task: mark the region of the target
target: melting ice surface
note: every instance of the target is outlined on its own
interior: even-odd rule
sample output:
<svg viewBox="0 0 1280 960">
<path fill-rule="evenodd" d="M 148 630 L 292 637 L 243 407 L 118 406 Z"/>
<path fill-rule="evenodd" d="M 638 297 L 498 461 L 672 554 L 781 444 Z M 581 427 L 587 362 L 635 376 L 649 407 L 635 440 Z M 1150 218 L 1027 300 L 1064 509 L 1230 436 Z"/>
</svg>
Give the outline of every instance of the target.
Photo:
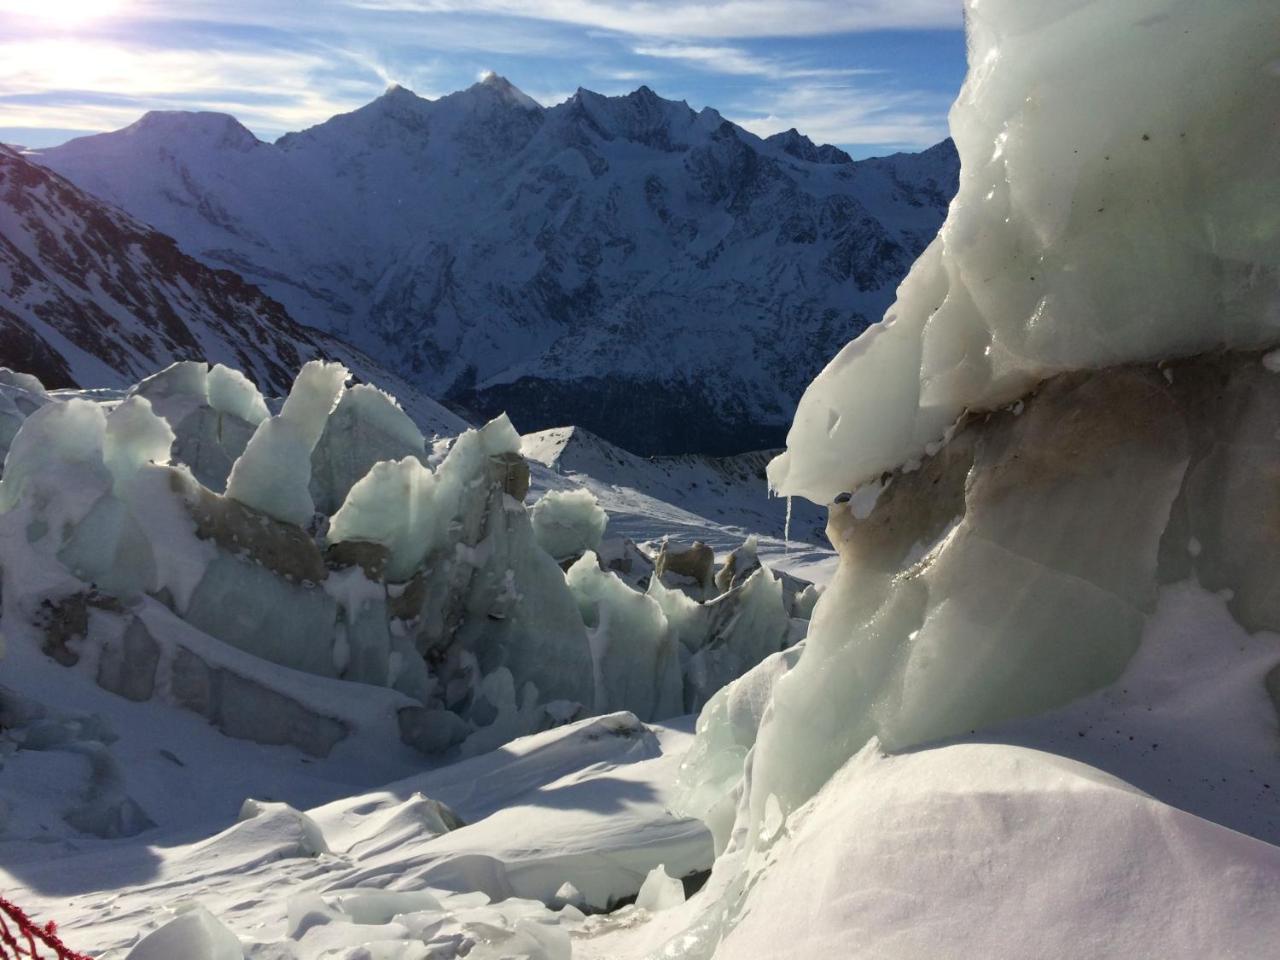
<svg viewBox="0 0 1280 960">
<path fill-rule="evenodd" d="M 1269 0 L 1211 4 L 1156 0 L 1112 4 L 1101 0 L 980 0 L 967 4 L 971 70 L 949 120 L 962 162 L 959 191 L 939 235 L 913 267 L 885 318 L 843 349 L 806 390 L 788 437 L 787 450 L 769 468 L 775 490 L 825 503 L 924 452 L 966 408 L 986 409 L 1014 400 L 1036 382 L 1054 372 L 1187 355 L 1216 348 L 1265 345 L 1280 335 L 1276 297 L 1280 248 L 1280 131 L 1270 120 L 1280 108 L 1275 5 Z"/>
<path fill-rule="evenodd" d="M 1277 390 L 1260 357 L 1280 336 L 1280 128 L 1268 121 L 1280 111 L 1280 18 L 1268 0 L 1216 6 L 1173 0 L 969 1 L 969 75 L 950 120 L 962 160 L 961 187 L 940 234 L 908 275 L 884 321 L 847 346 L 809 387 L 770 479 L 775 491 L 833 504 L 830 531 L 842 565 L 818 604 L 799 663 L 772 658 L 710 701 L 682 772 L 684 810 L 708 819 L 721 852 L 710 885 L 663 956 L 773 957 L 803 941 L 810 956 L 861 948 L 871 955 L 982 955 L 1036 937 L 1035 955 L 1088 955 L 1091 923 L 1126 924 L 1090 909 L 1087 895 L 1030 865 L 1060 923 L 1054 939 L 1030 931 L 1026 914 L 1004 913 L 1009 937 L 960 948 L 954 933 L 930 939 L 931 917 L 962 907 L 991 918 L 1002 895 L 981 829 L 984 789 L 1014 817 L 1038 817 L 1029 798 L 1107 779 L 1100 770 L 1053 768 L 1053 759 L 996 752 L 961 761 L 1004 768 L 999 787 L 948 779 L 952 754 L 928 746 L 1017 725 L 1131 676 L 1135 655 L 1169 656 L 1167 629 L 1149 630 L 1161 584 L 1192 576 L 1213 584 L 1248 629 L 1280 630 L 1271 595 L 1280 543 L 1274 532 Z M 1129 884 L 1136 898 L 1160 895 L 1131 876 L 1105 821 L 1128 818 L 1122 783 L 1105 816 L 1072 824 L 1054 863 L 1089 862 L 1094 889 Z M 1233 850 L 1231 834 L 1160 810 L 1177 837 L 1205 837 L 1203 859 L 1183 863 L 1177 839 L 1156 854 L 1182 883 L 1217 857 L 1236 858 L 1263 885 L 1280 875 L 1280 857 L 1265 844 Z M 1205 675 L 1191 669 L 1174 681 L 1187 703 L 1164 714 L 1148 751 L 1225 732 L 1228 702 L 1195 687 Z M 1275 770 L 1273 751 L 1258 749 L 1240 798 L 1223 770 L 1220 798 L 1197 809 L 1220 823 L 1278 814 L 1257 769 Z M 1244 953 L 1274 932 L 1238 901 L 1217 900 L 1212 925 Z M 1149 788 L 1173 804 L 1185 800 L 1177 780 L 1211 778 L 1220 761 L 1203 754 Z M 931 859 L 930 817 L 942 817 L 951 858 L 916 877 L 906 863 Z M 1247 667 L 1249 696 L 1264 706 L 1279 648 Z M 763 918 L 789 907 L 831 922 L 789 924 L 775 937 Z M 1251 738 L 1273 735 L 1277 716 L 1263 706 L 1251 722 Z M 1124 776 L 1138 773 L 1120 753 L 1089 759 Z M 883 778 L 911 768 L 918 782 L 882 792 Z M 1233 644 L 1208 632 L 1198 640 L 1228 658 Z M 1160 947 L 1192 956 L 1212 946 L 1194 940 Z M 848 822 L 846 839 L 827 849 L 834 822 Z M 791 903 L 797 883 L 824 903 Z M 882 752 L 916 751 L 888 767 Z M 1280 839 L 1252 819 L 1254 837 Z M 848 497 L 872 482 L 874 497 Z M 917 905 L 912 890 L 934 891 Z"/>
</svg>

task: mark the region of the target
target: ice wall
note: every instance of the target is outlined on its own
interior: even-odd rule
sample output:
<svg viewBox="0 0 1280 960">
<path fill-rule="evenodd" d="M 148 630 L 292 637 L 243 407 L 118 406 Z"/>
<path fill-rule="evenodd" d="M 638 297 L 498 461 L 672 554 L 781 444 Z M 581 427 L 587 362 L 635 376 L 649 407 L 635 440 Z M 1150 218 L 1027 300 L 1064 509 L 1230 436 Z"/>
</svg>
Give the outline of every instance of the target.
<svg viewBox="0 0 1280 960">
<path fill-rule="evenodd" d="M 779 492 L 826 503 L 929 449 L 965 409 L 986 409 L 1015 400 L 1037 382 L 1056 372 L 1192 354 L 1220 347 L 1256 347 L 1280 339 L 1277 277 L 1280 266 L 1280 128 L 1270 120 L 1280 111 L 1280 71 L 1275 67 L 1280 26 L 1272 0 L 1208 4 L 1176 0 L 1033 2 L 1024 0 L 972 0 L 967 4 L 970 72 L 949 119 L 962 162 L 959 191 L 940 234 L 909 273 L 885 319 L 843 349 L 805 392 L 782 455 L 769 466 L 770 483 Z"/>
<path fill-rule="evenodd" d="M 352 487 L 377 463 L 409 457 L 425 460 L 425 440 L 421 432 L 393 397 L 369 384 L 356 384 L 345 391 L 336 407 L 326 420 L 324 430 L 312 453 L 310 488 L 315 507 L 321 514 L 331 515 L 342 505 Z"/>
<path fill-rule="evenodd" d="M 241 372 L 219 364 L 209 365 L 196 361 L 179 361 L 145 379 L 128 392 L 130 396 L 148 399 L 154 411 L 168 422 L 175 435 L 173 451 L 175 459 L 188 466 L 197 480 L 210 489 L 221 492 L 225 487 L 232 465 L 244 450 L 258 425 L 269 416 L 266 404 L 256 387 Z"/>
<path fill-rule="evenodd" d="M 857 790 L 851 757 L 920 749 L 972 732 L 1004 728 L 1116 683 L 1139 650 L 1160 583 L 1192 576 L 1221 593 L 1250 630 L 1280 628 L 1280 606 L 1271 600 L 1280 547 L 1275 518 L 1280 383 L 1267 348 L 1280 338 L 1280 129 L 1268 121 L 1280 106 L 1280 19 L 1269 2 L 1210 5 L 1176 0 L 968 1 L 970 74 L 950 120 L 963 162 L 960 191 L 938 239 L 922 254 L 885 321 L 845 348 L 808 389 L 770 480 L 780 492 L 832 503 L 828 531 L 842 558 L 836 578 L 817 602 L 802 658 L 770 681 L 767 705 L 735 710 L 734 693 L 753 689 L 746 680 L 710 700 L 682 775 L 685 811 L 707 817 L 724 852 L 699 921 L 670 943 L 666 956 L 709 956 L 806 806 L 826 789 Z M 1188 702 L 1198 702 L 1197 675 L 1184 675 Z M 1178 736 L 1204 736 L 1187 715 Z"/>
</svg>

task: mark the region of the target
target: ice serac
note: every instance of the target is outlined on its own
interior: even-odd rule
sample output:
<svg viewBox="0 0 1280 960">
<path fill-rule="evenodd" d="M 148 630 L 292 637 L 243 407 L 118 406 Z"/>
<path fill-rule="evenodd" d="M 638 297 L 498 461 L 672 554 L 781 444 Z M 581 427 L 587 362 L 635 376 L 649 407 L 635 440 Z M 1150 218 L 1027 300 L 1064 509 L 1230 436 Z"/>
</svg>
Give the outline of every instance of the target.
<svg viewBox="0 0 1280 960">
<path fill-rule="evenodd" d="M 591 492 L 585 488 L 565 491 L 548 491 L 533 507 L 531 515 L 535 536 L 540 546 L 559 561 L 574 560 L 585 552 L 598 550 L 608 521 L 607 515 Z"/>
<path fill-rule="evenodd" d="M 596 694 L 598 706 L 612 710 L 627 710 L 647 721 L 681 714 L 681 676 L 677 645 L 670 632 L 666 616 L 655 600 L 628 587 L 616 574 L 601 569 L 596 555 L 588 550 L 569 570 L 567 578 L 587 627 L 596 669 Z"/>
<path fill-rule="evenodd" d="M 232 468 L 227 481 L 227 496 L 280 520 L 299 525 L 308 524 L 316 510 L 310 491 L 312 454 L 328 423 L 329 416 L 339 402 L 349 373 L 341 364 L 310 361 L 300 372 L 279 415 L 262 421 Z"/>
<path fill-rule="evenodd" d="M 1050 7 L 1012 1 L 969 4 L 971 70 L 950 119 L 962 163 L 960 188 L 938 237 L 911 270 L 885 320 L 843 349 L 804 393 L 783 454 L 769 470 L 778 491 L 825 502 L 925 451 L 965 409 L 987 409 L 1011 401 L 1053 372 L 1188 355 L 1218 347 L 1259 347 L 1280 337 L 1277 303 L 1280 236 L 1273 213 L 1280 200 L 1280 133 L 1256 120 L 1280 109 L 1274 10 L 1268 0 L 1247 0 L 1224 9 L 1148 0 L 1117 8 L 1097 1 Z"/>
<path fill-rule="evenodd" d="M 369 384 L 357 384 L 344 391 L 336 407 L 326 421 L 324 430 L 312 453 L 310 489 L 316 510 L 331 516 L 342 504 L 351 488 L 377 463 L 409 457 L 425 459 L 425 437 L 393 397 Z"/>
<path fill-rule="evenodd" d="M 681 774 L 686 812 L 706 817 L 722 851 L 698 920 L 669 945 L 669 956 L 767 956 L 781 948 L 827 953 L 842 927 L 876 915 L 867 951 L 960 957 L 990 951 L 929 931 L 940 903 L 965 902 L 964 913 L 994 916 L 1008 893 L 986 870 L 936 873 L 947 894 L 909 900 L 887 892 L 921 888 L 887 865 L 915 840 L 932 854 L 931 823 L 947 822 L 957 862 L 984 861 L 983 826 L 943 811 L 1008 807 L 984 823 L 1035 823 L 1051 808 L 1074 838 L 1064 857 L 1140 899 L 1160 900 L 1218 856 L 1267 878 L 1280 874 L 1273 848 L 1236 843 L 1241 822 L 1228 799 L 1189 805 L 1190 783 L 1229 784 L 1206 753 L 1149 776 L 1139 760 L 1094 748 L 1083 770 L 1012 750 L 1022 731 L 1078 708 L 1086 697 L 1108 703 L 1144 689 L 1152 755 L 1170 741 L 1249 740 L 1255 769 L 1275 770 L 1274 754 L 1256 748 L 1274 731 L 1274 716 L 1231 733 L 1230 708 L 1206 670 L 1168 670 L 1155 698 L 1142 671 L 1186 657 L 1158 616 L 1163 585 L 1193 577 L 1248 630 L 1280 629 L 1273 578 L 1280 552 L 1275 516 L 1280 384 L 1272 348 L 1280 339 L 1280 134 L 1256 119 L 1280 107 L 1280 25 L 1269 2 L 1210 9 L 1183 1 L 968 2 L 970 74 L 950 120 L 963 163 L 960 190 L 939 237 L 913 267 L 885 321 L 849 345 L 809 387 L 770 480 L 780 492 L 832 503 L 828 530 L 841 566 L 815 607 L 803 655 L 786 671 L 776 658 L 710 700 Z M 832 877 L 851 878 L 846 919 L 770 940 L 759 920 L 827 843 L 826 815 L 858 826 L 833 850 Z M 1272 919 L 1220 900 L 1211 924 L 1171 947 L 1175 956 L 1239 950 L 1273 935 Z M 1069 879 L 1048 881 L 1060 924 L 1049 956 L 1081 951 L 1101 914 L 1078 899 Z M 938 796 L 957 737 L 991 742 L 969 758 L 1002 772 L 990 791 L 977 773 Z M 1134 883 L 1131 854 L 1117 855 L 1110 831 L 1152 831 L 1151 855 L 1164 863 Z M 1267 657 L 1238 666 L 1255 701 L 1276 687 Z M 1229 663 L 1239 645 L 1205 630 L 1197 654 Z M 898 797 L 874 799 L 882 777 L 909 770 L 920 779 Z M 1012 835 L 1001 859 L 1042 858 L 1038 839 Z M 1063 754 L 1096 732 L 1079 723 L 1051 744 Z M 1107 929 L 1138 942 L 1150 934 L 1106 917 Z M 1177 852 L 1194 835 L 1207 846 L 1184 863 Z"/>
</svg>

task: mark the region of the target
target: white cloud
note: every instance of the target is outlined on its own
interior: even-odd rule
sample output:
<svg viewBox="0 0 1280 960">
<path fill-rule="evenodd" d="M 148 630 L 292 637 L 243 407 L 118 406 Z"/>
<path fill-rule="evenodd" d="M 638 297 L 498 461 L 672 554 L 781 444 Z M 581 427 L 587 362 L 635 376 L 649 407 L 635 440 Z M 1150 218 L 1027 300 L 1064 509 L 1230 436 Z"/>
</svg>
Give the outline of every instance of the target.
<svg viewBox="0 0 1280 960">
<path fill-rule="evenodd" d="M 430 98 L 465 84 L 473 71 L 497 62 L 518 82 L 532 78 L 535 100 L 554 105 L 578 82 L 610 94 L 643 83 L 717 107 L 757 133 L 794 126 L 831 143 L 927 144 L 946 134 L 942 97 L 857 86 L 860 70 L 811 65 L 801 52 L 783 55 L 747 38 L 812 36 L 881 28 L 959 27 L 961 0 L 521 0 L 307 0 L 307 4 L 225 0 L 53 0 L 48 2 L 99 4 L 103 14 L 66 30 L 32 16 L 30 0 L 0 0 L 8 28 L 0 36 L 0 126 L 108 130 L 127 124 L 149 109 L 213 109 L 229 112 L 264 137 L 304 127 L 368 102 L 394 81 Z M 698 94 L 699 83 L 673 91 L 669 78 L 676 67 L 731 79 L 738 104 L 725 104 L 725 92 Z M 540 80 L 539 59 L 557 66 Z M 499 63 L 510 56 L 526 64 Z M 760 81 L 746 91 L 740 81 Z"/>
<path fill-rule="evenodd" d="M 0 42 L 0 88 L 8 99 L 0 100 L 0 126 L 53 128 L 112 129 L 131 122 L 147 109 L 205 109 L 233 113 L 248 126 L 274 132 L 314 123 L 364 103 L 382 91 L 378 75 L 362 71 L 368 80 L 332 77 L 333 51 L 287 52 L 268 50 L 191 50 L 131 46 L 93 38 L 51 37 Z M 254 95 L 266 87 L 271 94 L 269 103 Z"/>
<path fill-rule="evenodd" d="M 938 95 L 915 91 L 868 91 L 845 85 L 795 84 L 767 95 L 759 102 L 722 111 L 733 121 L 762 137 L 794 127 L 818 143 L 897 148 L 925 148 L 948 136 L 945 101 Z"/>
<path fill-rule="evenodd" d="M 634 54 L 655 58 L 681 61 L 710 72 L 744 76 L 757 76 L 775 80 L 783 79 L 847 77 L 875 71 L 840 68 L 811 68 L 789 64 L 774 58 L 759 56 L 739 48 L 719 45 L 715 46 L 665 42 L 661 43 L 641 43 L 633 48 Z"/>
<path fill-rule="evenodd" d="M 369 9 L 431 12 L 486 13 L 571 24 L 648 37 L 731 38 L 804 36 L 885 29 L 958 29 L 962 23 L 960 0 L 735 0 L 713 0 L 695 3 L 684 0 L 479 0 L 347 0 L 353 6 Z"/>
</svg>

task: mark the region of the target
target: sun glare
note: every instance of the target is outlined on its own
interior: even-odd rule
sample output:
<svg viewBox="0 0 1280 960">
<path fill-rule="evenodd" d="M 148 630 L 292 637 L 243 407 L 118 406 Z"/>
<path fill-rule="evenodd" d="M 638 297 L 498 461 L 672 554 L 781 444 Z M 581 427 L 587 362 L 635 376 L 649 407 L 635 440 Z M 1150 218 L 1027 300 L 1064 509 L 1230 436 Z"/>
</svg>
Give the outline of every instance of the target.
<svg viewBox="0 0 1280 960">
<path fill-rule="evenodd" d="M 124 4 L 124 0 L 37 0 L 0 0 L 0 10 L 17 13 L 35 19 L 49 22 L 60 27 L 69 28 L 96 21 L 118 13 Z"/>
</svg>

